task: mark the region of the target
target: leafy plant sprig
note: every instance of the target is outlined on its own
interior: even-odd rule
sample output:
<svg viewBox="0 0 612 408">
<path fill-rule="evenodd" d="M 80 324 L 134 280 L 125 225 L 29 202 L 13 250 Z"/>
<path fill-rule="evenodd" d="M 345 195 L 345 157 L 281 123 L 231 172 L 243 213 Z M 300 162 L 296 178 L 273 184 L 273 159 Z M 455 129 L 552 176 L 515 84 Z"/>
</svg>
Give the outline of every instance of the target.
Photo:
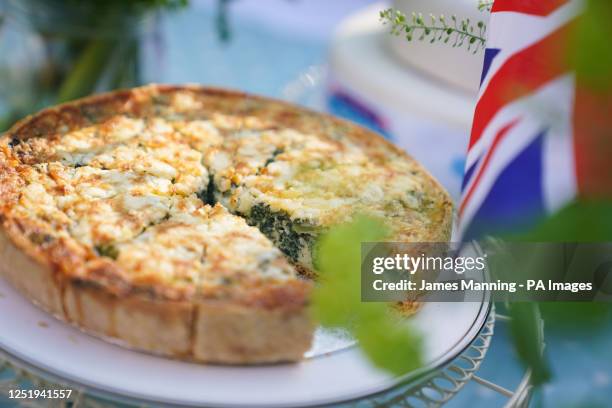
<svg viewBox="0 0 612 408">
<path fill-rule="evenodd" d="M 492 8 L 494 1 L 495 0 L 479 0 L 478 9 L 480 11 L 485 11 L 490 12 Z"/>
<path fill-rule="evenodd" d="M 467 45 L 467 50 L 475 53 L 485 48 L 486 42 L 486 25 L 483 21 L 479 21 L 474 24 L 469 18 L 463 19 L 459 19 L 453 14 L 448 22 L 444 15 L 436 16 L 430 13 L 429 17 L 430 21 L 427 24 L 422 14 L 413 12 L 409 19 L 402 11 L 390 8 L 380 12 L 380 18 L 384 25 L 390 25 L 392 34 L 396 35 L 405 34 L 406 40 L 411 41 L 416 38 L 420 41 L 428 40 L 431 43 L 439 42 L 446 43 L 451 43 L 453 47 L 462 47 Z"/>
</svg>

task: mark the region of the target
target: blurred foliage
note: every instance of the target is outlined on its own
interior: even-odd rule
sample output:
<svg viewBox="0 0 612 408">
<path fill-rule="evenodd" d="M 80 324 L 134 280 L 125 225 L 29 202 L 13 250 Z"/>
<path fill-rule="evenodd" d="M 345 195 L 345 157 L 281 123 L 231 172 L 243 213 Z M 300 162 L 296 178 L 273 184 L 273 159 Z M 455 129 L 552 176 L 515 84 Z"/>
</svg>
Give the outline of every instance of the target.
<svg viewBox="0 0 612 408">
<path fill-rule="evenodd" d="M 29 30 L 41 40 L 43 55 L 30 55 L 30 60 L 42 59 L 41 63 L 23 68 L 31 77 L 28 89 L 11 89 L 11 75 L 24 75 L 20 73 L 10 73 L 11 68 L 1 66 L 0 71 L 4 82 L 6 111 L 0 119 L 0 131 L 7 129 L 17 120 L 44 107 L 72 100 L 99 91 L 142 85 L 141 70 L 139 65 L 140 53 L 140 28 L 144 28 L 143 23 L 145 16 L 159 9 L 174 10 L 187 6 L 189 0 L 13 0 L 7 3 L 8 15 L 20 23 L 25 22 Z M 22 96 L 17 97 L 12 94 L 19 91 Z"/>
<path fill-rule="evenodd" d="M 231 29 L 229 19 L 229 5 L 235 0 L 218 0 L 217 5 L 216 23 L 218 35 L 220 40 L 226 42 L 231 39 Z"/>
<path fill-rule="evenodd" d="M 510 237 L 511 240 L 518 240 L 530 242 L 612 242 L 612 202 L 599 200 L 576 200 L 544 220 L 531 231 L 522 235 Z M 563 328 L 580 326 L 584 328 L 596 329 L 607 323 L 612 315 L 612 304 L 600 302 L 585 303 L 571 302 L 556 302 L 552 303 L 540 303 L 542 314 L 547 324 L 551 327 L 559 327 Z M 532 271 L 533 275 L 537 277 L 537 271 Z"/>
<path fill-rule="evenodd" d="M 594 91 L 600 93 L 608 93 L 612 91 L 612 54 L 610 42 L 612 38 L 612 0 L 586 0 L 585 10 L 578 20 L 577 26 L 570 45 L 569 54 L 570 62 L 575 70 L 578 82 L 587 86 Z"/>
<path fill-rule="evenodd" d="M 534 242 L 585 242 L 612 241 L 612 201 L 592 200 L 577 200 L 569 204 L 534 227 L 529 233 L 512 237 L 510 238 Z"/>
<path fill-rule="evenodd" d="M 115 7 L 119 5 L 131 7 L 182 7 L 188 5 L 188 0 L 62 0 L 65 4 L 75 6 L 84 4 L 86 3 L 94 5 L 97 7 Z"/>
<path fill-rule="evenodd" d="M 521 360 L 527 363 L 531 370 L 531 381 L 534 386 L 540 385 L 550 380 L 551 376 L 551 371 L 543 350 L 543 334 L 538 305 L 534 303 L 526 302 L 515 302 L 510 305 L 509 310 L 512 318 L 510 322 L 510 331 L 514 346 L 518 355 Z"/>
<path fill-rule="evenodd" d="M 317 247 L 317 263 L 320 276 L 320 284 L 314 292 L 312 309 L 314 316 L 324 327 L 343 327 L 354 335 L 359 342 L 361 348 L 376 366 L 397 375 L 404 374 L 422 366 L 422 340 L 420 335 L 393 309 L 387 303 L 361 302 L 361 243 L 379 241 L 389 234 L 382 221 L 364 216 L 357 216 L 351 223 L 334 227 L 319 240 Z"/>
<path fill-rule="evenodd" d="M 522 362 L 532 370 L 532 383 L 539 386 L 550 378 L 550 369 L 545 353 L 540 353 L 542 338 L 536 333 L 540 312 L 547 329 L 573 330 L 579 327 L 583 330 L 596 330 L 606 326 L 612 315 L 612 304 L 600 302 L 543 302 L 539 303 L 513 303 L 509 305 L 509 314 L 512 318 L 511 329 L 514 345 L 518 355 Z M 579 200 L 571 203 L 550 217 L 544 220 L 531 231 L 525 234 L 509 237 L 511 241 L 540 242 L 601 242 L 612 241 L 612 201 L 589 201 Z M 537 279 L 540 275 L 540 270 L 530 270 L 523 273 Z"/>
<path fill-rule="evenodd" d="M 114 10 L 121 8 L 125 10 L 129 9 L 134 10 L 142 10 L 156 8 L 162 8 L 173 9 L 187 6 L 189 1 L 190 0 L 61 0 L 61 2 L 65 4 L 66 7 L 79 7 L 84 5 L 93 7 L 102 12 L 105 10 Z"/>
</svg>

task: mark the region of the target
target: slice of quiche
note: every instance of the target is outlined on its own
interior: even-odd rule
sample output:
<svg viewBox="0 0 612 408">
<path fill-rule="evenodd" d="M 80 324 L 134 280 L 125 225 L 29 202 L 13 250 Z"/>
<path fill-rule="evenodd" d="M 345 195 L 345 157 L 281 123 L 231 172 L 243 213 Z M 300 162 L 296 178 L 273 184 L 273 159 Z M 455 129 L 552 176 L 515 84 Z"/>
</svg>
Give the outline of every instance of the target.
<svg viewBox="0 0 612 408">
<path fill-rule="evenodd" d="M 3 275 L 29 298 L 58 317 L 92 333 L 122 341 L 125 345 L 169 356 L 218 363 L 259 363 L 300 360 L 310 345 L 314 328 L 307 311 L 311 283 L 301 275 L 313 276 L 316 238 L 332 225 L 350 220 L 355 213 L 368 213 L 385 219 L 393 232 L 390 241 L 447 241 L 452 207 L 444 190 L 414 161 L 379 136 L 346 122 L 279 102 L 234 92 L 197 87 L 150 86 L 88 98 L 49 109 L 18 123 L 0 139 L 0 253 Z"/>
</svg>

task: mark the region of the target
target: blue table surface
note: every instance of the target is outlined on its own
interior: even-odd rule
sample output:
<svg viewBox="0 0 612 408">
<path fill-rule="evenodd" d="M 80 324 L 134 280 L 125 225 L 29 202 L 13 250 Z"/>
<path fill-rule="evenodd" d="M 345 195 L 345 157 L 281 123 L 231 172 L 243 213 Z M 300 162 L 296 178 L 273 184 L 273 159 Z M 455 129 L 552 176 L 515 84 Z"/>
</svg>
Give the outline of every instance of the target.
<svg viewBox="0 0 612 408">
<path fill-rule="evenodd" d="M 192 82 L 234 88 L 280 98 L 285 87 L 311 66 L 326 64 L 329 41 L 337 22 L 349 13 L 372 2 L 368 0 L 236 0 L 229 4 L 231 36 L 230 42 L 220 42 L 215 24 L 216 1 L 210 0 L 193 1 L 188 9 L 163 16 L 161 25 L 164 41 L 164 51 L 155 64 L 157 70 L 152 77 L 160 82 L 175 83 Z M 554 373 L 554 380 L 545 386 L 538 398 L 547 407 L 612 407 L 612 322 L 596 332 L 585 333 L 577 329 L 558 332 L 547 331 L 546 348 Z M 523 371 L 517 360 L 504 323 L 498 323 L 492 345 L 479 373 L 484 378 L 511 389 L 517 385 Z M 502 406 L 506 398 L 475 383 L 471 383 L 449 403 L 447 407 L 487 407 Z M 0 407 L 11 407 L 16 405 L 0 398 Z"/>
</svg>

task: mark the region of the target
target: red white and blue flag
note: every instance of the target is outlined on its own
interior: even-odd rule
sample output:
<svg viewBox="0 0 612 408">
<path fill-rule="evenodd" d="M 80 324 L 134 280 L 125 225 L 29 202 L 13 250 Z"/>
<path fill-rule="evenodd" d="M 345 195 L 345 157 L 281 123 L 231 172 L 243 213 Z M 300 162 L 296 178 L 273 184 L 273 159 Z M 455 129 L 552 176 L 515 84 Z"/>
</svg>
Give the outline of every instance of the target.
<svg viewBox="0 0 612 408">
<path fill-rule="evenodd" d="M 461 200 L 459 206 L 459 237 L 468 240 L 487 234 L 520 232 L 530 228 L 545 216 L 552 213 L 578 196 L 597 190 L 597 180 L 590 176 L 599 164 L 589 158 L 588 141 L 580 142 L 583 120 L 577 100 L 586 99 L 581 108 L 588 109 L 588 98 L 582 96 L 567 58 L 568 41 L 581 10 L 582 3 L 574 0 L 495 0 L 492 10 L 480 88 L 469 145 Z"/>
</svg>

